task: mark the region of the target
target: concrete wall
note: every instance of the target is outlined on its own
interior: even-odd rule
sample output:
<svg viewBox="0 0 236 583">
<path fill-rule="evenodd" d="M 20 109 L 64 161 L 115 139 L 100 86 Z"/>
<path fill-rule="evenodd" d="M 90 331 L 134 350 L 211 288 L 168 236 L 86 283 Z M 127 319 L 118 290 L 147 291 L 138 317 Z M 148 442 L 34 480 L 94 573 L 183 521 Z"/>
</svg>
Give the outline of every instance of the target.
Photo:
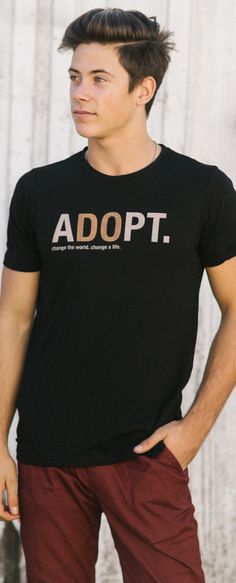
<svg viewBox="0 0 236 583">
<path fill-rule="evenodd" d="M 0 120 L 1 134 L 0 151 L 1 163 L 0 174 L 1 188 L 0 241 L 2 258 L 5 250 L 6 228 L 9 200 L 18 177 L 33 167 L 62 159 L 84 147 L 87 141 L 76 133 L 70 114 L 67 70 L 72 53 L 59 54 L 56 50 L 65 28 L 77 16 L 90 8 L 106 6 L 141 10 L 149 16 L 156 16 L 161 26 L 173 31 L 178 51 L 172 53 L 171 63 L 155 101 L 148 122 L 149 133 L 157 141 L 206 163 L 215 164 L 230 176 L 235 185 L 236 177 L 235 155 L 236 139 L 235 97 L 236 91 L 236 4 L 234 0 L 224 2 L 217 0 L 151 0 L 147 3 L 142 0 L 110 2 L 74 0 L 0 0 L 0 82 Z M 207 583 L 236 583 L 235 549 L 236 545 L 236 507 L 235 412 L 236 396 L 233 392 L 216 423 L 190 467 L 190 486 L 198 520 L 200 542 Z M 220 310 L 212 294 L 205 271 L 200 291 L 199 326 L 192 376 L 184 391 L 183 412 L 187 409 L 193 399 L 201 380 L 211 342 L 219 324 Z M 100 537 L 100 550 L 97 568 L 97 583 L 117 583 L 122 581 L 119 563 L 107 521 L 103 515 Z M 10 450 L 15 457 L 15 431 L 17 420 L 17 413 L 10 431 Z M 15 520 L 14 525 L 19 529 L 19 524 Z"/>
</svg>

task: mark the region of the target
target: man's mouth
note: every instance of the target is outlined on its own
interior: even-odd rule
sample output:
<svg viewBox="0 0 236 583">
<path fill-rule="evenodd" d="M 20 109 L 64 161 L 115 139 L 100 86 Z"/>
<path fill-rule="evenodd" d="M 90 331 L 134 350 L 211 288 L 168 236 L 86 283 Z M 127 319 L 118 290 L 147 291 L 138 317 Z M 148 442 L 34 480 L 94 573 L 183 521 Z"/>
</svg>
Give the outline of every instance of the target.
<svg viewBox="0 0 236 583">
<path fill-rule="evenodd" d="M 81 110 L 75 110 L 72 112 L 76 115 L 81 116 L 86 115 L 84 116 L 91 115 L 96 115 L 95 113 L 91 112 L 89 112 Z"/>
</svg>

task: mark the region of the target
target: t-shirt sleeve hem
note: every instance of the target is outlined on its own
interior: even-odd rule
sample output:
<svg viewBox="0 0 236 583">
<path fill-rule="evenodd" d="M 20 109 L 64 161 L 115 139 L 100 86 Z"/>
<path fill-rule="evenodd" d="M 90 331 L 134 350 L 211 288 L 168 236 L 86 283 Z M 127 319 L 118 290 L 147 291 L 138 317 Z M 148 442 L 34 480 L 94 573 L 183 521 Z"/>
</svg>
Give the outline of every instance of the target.
<svg viewBox="0 0 236 583">
<path fill-rule="evenodd" d="M 3 265 L 9 268 L 17 271 L 26 272 L 32 272 L 39 271 L 41 270 L 40 266 L 37 265 L 25 266 L 20 265 L 15 262 L 9 261 L 5 259 L 3 262 Z"/>
<path fill-rule="evenodd" d="M 233 257 L 236 256 L 236 247 L 232 249 L 224 254 L 221 255 L 214 258 L 212 257 L 208 259 L 210 260 L 205 259 L 203 262 L 203 266 L 206 267 L 212 267 L 216 266 Z"/>
</svg>

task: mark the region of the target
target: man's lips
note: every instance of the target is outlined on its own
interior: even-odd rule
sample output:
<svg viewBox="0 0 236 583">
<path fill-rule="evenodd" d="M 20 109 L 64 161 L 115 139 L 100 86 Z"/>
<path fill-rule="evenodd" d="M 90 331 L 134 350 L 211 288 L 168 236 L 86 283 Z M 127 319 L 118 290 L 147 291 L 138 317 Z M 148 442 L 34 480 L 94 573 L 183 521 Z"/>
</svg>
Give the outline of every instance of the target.
<svg viewBox="0 0 236 583">
<path fill-rule="evenodd" d="M 78 110 L 74 110 L 73 113 L 77 115 L 96 115 L 95 113 L 91 112 L 89 112 L 81 110 L 82 111 Z"/>
</svg>

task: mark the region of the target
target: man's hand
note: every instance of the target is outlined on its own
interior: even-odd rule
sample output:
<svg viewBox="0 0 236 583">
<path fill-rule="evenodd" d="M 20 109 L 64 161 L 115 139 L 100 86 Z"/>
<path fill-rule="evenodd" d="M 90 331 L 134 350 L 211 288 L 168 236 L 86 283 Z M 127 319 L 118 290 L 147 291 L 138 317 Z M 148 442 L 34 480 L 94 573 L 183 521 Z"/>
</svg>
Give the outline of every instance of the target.
<svg viewBox="0 0 236 583">
<path fill-rule="evenodd" d="M 227 399 L 235 386 L 236 380 L 236 292 L 236 256 L 218 266 L 208 268 L 208 274 L 215 298 L 218 302 L 222 312 L 220 325 L 212 342 L 202 380 L 193 403 L 187 414 L 181 419 L 170 422 L 160 427 L 150 436 L 142 442 L 143 447 L 140 451 L 133 448 L 136 453 L 143 453 L 149 450 L 162 440 L 177 459 L 184 470 L 194 457 L 214 424 Z"/>
<path fill-rule="evenodd" d="M 7 521 L 11 521 L 20 518 L 19 511 L 19 507 L 17 489 L 18 484 L 17 473 L 17 468 L 15 463 L 13 459 L 8 452 L 7 448 L 0 448 L 0 493 L 1 497 L 0 502 L 0 520 Z M 4 504 L 3 495 L 4 490 L 7 490 L 8 499 L 6 504 Z"/>
<path fill-rule="evenodd" d="M 137 449 L 135 445 L 134 451 L 138 453 L 143 453 L 154 447 L 158 442 L 163 441 L 177 459 L 184 471 L 185 469 L 195 456 L 200 447 L 201 443 L 195 444 L 191 440 L 191 436 L 188 435 L 186 429 L 184 419 L 170 422 L 160 427 L 149 437 L 138 445 L 142 445 L 142 449 Z"/>
</svg>

